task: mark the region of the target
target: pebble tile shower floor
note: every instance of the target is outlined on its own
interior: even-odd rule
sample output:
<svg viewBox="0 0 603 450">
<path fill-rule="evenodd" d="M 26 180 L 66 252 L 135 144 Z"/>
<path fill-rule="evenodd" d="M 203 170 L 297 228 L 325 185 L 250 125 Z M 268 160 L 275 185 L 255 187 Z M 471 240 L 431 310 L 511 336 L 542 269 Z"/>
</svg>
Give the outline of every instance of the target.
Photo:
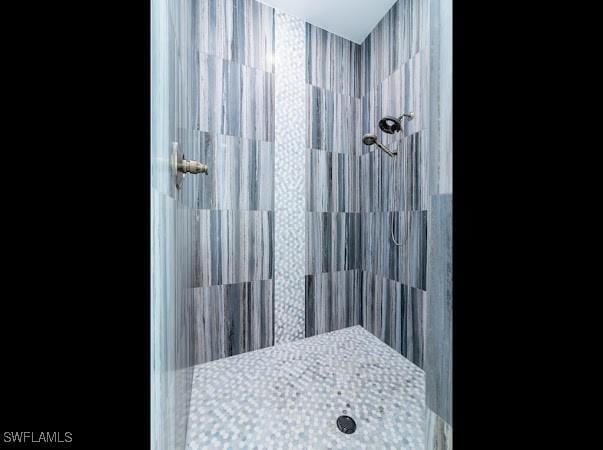
<svg viewBox="0 0 603 450">
<path fill-rule="evenodd" d="M 371 449 L 380 448 L 424 449 L 425 391 L 425 372 L 360 326 L 348 328 L 195 366 L 188 424 L 187 449 L 216 448 L 226 449 L 305 448 Z M 357 427 L 353 434 L 345 434 L 337 428 L 337 417 L 346 414 L 355 420 Z"/>
</svg>

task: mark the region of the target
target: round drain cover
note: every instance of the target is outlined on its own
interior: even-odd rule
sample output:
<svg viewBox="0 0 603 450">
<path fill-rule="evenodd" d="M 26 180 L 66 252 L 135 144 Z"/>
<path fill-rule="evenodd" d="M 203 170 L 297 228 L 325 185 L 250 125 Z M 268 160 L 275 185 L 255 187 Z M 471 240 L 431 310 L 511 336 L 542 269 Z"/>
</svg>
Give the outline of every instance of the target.
<svg viewBox="0 0 603 450">
<path fill-rule="evenodd" d="M 356 428 L 356 423 L 351 417 L 343 415 L 337 418 L 337 426 L 340 431 L 347 434 L 351 434 L 355 432 Z"/>
</svg>

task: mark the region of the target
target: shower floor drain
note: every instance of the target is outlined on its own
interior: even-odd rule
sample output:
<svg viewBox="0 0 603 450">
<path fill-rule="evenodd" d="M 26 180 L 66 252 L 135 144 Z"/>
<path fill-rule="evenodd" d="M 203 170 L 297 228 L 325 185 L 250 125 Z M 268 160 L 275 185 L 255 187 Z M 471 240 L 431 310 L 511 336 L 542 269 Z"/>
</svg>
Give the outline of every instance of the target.
<svg viewBox="0 0 603 450">
<path fill-rule="evenodd" d="M 355 432 L 356 428 L 356 423 L 351 417 L 343 415 L 337 418 L 337 426 L 340 431 L 346 434 L 351 434 Z"/>
</svg>

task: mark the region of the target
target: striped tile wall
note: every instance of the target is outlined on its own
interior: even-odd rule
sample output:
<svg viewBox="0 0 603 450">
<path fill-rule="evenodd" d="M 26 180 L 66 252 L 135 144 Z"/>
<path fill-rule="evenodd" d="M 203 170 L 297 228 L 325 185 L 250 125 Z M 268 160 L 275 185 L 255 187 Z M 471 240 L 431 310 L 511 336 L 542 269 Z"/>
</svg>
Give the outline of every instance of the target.
<svg viewBox="0 0 603 450">
<path fill-rule="evenodd" d="M 429 145 L 427 132 L 429 124 L 429 48 L 428 39 L 429 13 L 428 0 L 398 0 L 361 45 L 361 70 L 362 133 L 374 133 L 382 143 L 399 152 L 395 158 L 390 158 L 374 146 L 362 146 L 360 168 L 362 183 L 360 189 L 361 230 L 363 285 L 364 323 L 366 328 L 421 367 L 425 367 L 427 298 L 428 211 L 430 206 L 429 177 Z M 405 112 L 414 112 L 414 120 L 404 122 L 404 132 L 391 135 L 381 132 L 377 124 L 383 116 L 398 116 Z M 392 241 L 391 233 L 401 245 L 397 245 Z"/>
<path fill-rule="evenodd" d="M 362 105 L 360 97 L 360 46 L 354 43 L 312 25 L 306 23 L 306 101 L 307 123 L 306 146 L 306 285 L 305 326 L 306 336 L 331 331 L 361 323 L 360 220 L 360 165 L 362 121 Z"/>
<path fill-rule="evenodd" d="M 191 241 L 194 245 L 192 286 L 194 292 L 196 341 L 195 362 L 200 363 L 272 345 L 274 340 L 275 204 L 275 87 L 274 62 L 275 40 L 275 9 L 254 0 L 201 0 L 190 3 L 194 18 L 193 38 L 194 42 L 195 81 L 191 89 L 196 99 L 192 106 L 191 129 L 183 133 L 185 157 L 198 160 L 209 166 L 209 175 L 188 176 L 181 191 L 187 203 L 194 211 Z"/>
</svg>

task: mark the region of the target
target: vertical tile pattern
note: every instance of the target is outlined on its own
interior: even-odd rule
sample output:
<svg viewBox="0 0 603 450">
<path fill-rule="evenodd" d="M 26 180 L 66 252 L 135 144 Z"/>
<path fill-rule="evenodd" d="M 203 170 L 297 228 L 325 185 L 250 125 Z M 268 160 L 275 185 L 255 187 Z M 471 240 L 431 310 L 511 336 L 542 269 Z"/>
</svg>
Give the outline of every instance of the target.
<svg viewBox="0 0 603 450">
<path fill-rule="evenodd" d="M 429 77 L 429 103 L 431 123 L 430 132 L 431 148 L 430 171 L 430 186 L 432 194 L 452 193 L 452 0 L 430 0 L 429 17 L 431 25 L 429 41 L 432 62 L 430 66 Z"/>
<path fill-rule="evenodd" d="M 246 282 L 251 281 L 272 279 L 274 271 L 273 249 L 274 241 L 274 211 L 268 211 L 196 210 L 196 217 L 200 231 L 200 237 L 195 250 L 195 276 L 193 282 L 195 287 Z"/>
<path fill-rule="evenodd" d="M 201 0 L 190 3 L 194 22 L 192 49 L 194 71 L 191 76 L 194 102 L 188 104 L 189 115 L 180 137 L 185 155 L 209 165 L 209 175 L 188 176 L 180 193 L 183 202 L 195 212 L 191 215 L 193 235 L 191 239 L 193 268 L 191 280 L 195 322 L 195 363 L 201 363 L 274 344 L 275 208 L 275 163 L 277 152 L 275 138 L 274 9 L 253 0 Z"/>
<path fill-rule="evenodd" d="M 361 145 L 360 174 L 362 181 L 360 188 L 361 234 L 363 282 L 362 295 L 364 317 L 363 322 L 367 329 L 421 367 L 426 366 L 426 336 L 428 281 L 428 211 L 430 207 L 429 90 L 430 51 L 429 44 L 429 0 L 398 0 L 378 24 L 361 45 L 361 79 L 362 133 L 375 133 L 380 141 L 399 153 L 392 159 L 373 146 Z M 379 131 L 378 122 L 384 116 L 398 116 L 406 112 L 414 112 L 415 118 L 403 123 L 403 132 L 389 135 Z M 396 245 L 391 238 L 392 234 L 401 245 Z"/>
<path fill-rule="evenodd" d="M 378 274 L 411 287 L 426 290 L 427 286 L 426 278 L 427 270 L 427 211 L 404 211 L 402 212 L 389 212 L 367 213 L 361 215 L 362 245 L 362 252 L 361 267 L 371 273 Z M 396 239 L 401 245 L 395 245 L 391 237 L 392 231 Z"/>
<path fill-rule="evenodd" d="M 282 12 L 277 12 L 275 19 L 276 48 L 275 53 L 275 86 L 276 98 L 275 105 L 276 131 L 275 183 L 275 344 L 285 343 L 304 337 L 304 256 L 305 240 L 304 223 L 305 201 L 304 197 L 305 139 L 306 120 L 305 107 L 305 22 Z"/>
<path fill-rule="evenodd" d="M 169 439 L 177 434 L 173 429 L 171 401 L 173 397 L 170 378 L 173 373 L 168 368 L 168 318 L 165 312 L 168 305 L 173 304 L 172 289 L 174 264 L 172 254 L 174 234 L 172 225 L 167 220 L 174 218 L 170 208 L 169 185 L 170 177 L 168 164 L 169 132 L 169 39 L 168 0 L 152 0 L 151 5 L 151 180 L 151 350 L 151 446 L 153 450 L 167 448 L 173 443 Z"/>
<path fill-rule="evenodd" d="M 306 94 L 308 106 L 307 111 L 307 129 L 306 144 L 307 148 L 349 153 L 356 155 L 360 154 L 362 131 L 362 104 L 360 99 L 307 84 Z"/>
<path fill-rule="evenodd" d="M 451 423 L 451 356 L 452 300 L 451 281 L 452 179 L 451 0 L 398 0 L 361 45 L 361 77 L 362 133 L 375 133 L 382 142 L 400 152 L 393 161 L 373 147 L 362 146 L 360 174 L 363 181 L 360 191 L 362 268 L 375 278 L 363 278 L 363 302 L 374 307 L 373 330 L 388 342 L 398 336 L 391 334 L 399 318 L 383 310 L 391 310 L 398 283 L 424 305 L 421 312 L 416 308 L 402 319 L 407 328 L 417 331 L 406 335 L 414 356 L 408 358 L 424 366 L 426 372 L 428 404 L 441 419 Z M 378 120 L 385 115 L 396 115 L 413 111 L 416 118 L 405 122 L 403 133 L 388 136 L 378 130 Z M 392 230 L 396 236 L 409 236 L 401 247 L 394 246 L 389 237 Z M 445 448 L 447 444 L 438 439 L 433 448 Z M 368 318 L 372 311 L 369 306 L 365 311 Z M 387 293 L 387 297 L 379 296 L 379 292 Z M 380 317 L 385 318 L 385 323 L 378 322 Z M 382 277 L 380 283 L 375 284 L 378 277 Z"/>
<path fill-rule="evenodd" d="M 429 26 L 428 0 L 398 0 L 390 9 L 363 42 L 361 47 L 362 71 L 361 76 L 362 96 L 373 89 L 418 52 L 428 46 Z"/>
<path fill-rule="evenodd" d="M 360 165 L 362 118 L 362 104 L 360 98 L 360 46 L 310 24 L 306 24 L 306 157 L 305 161 L 306 175 L 306 301 L 305 328 L 307 336 L 335 330 L 361 323 L 361 283 L 360 260 L 361 256 L 360 209 Z"/>
<path fill-rule="evenodd" d="M 187 158 L 203 162 L 208 166 L 209 174 L 200 176 L 187 176 L 181 190 L 183 203 L 191 208 L 200 209 L 270 211 L 274 210 L 274 166 L 275 150 L 274 143 L 204 132 L 194 130 L 182 133 L 179 140 L 183 146 L 188 149 Z"/>
<path fill-rule="evenodd" d="M 168 167 L 170 142 L 181 142 L 183 136 L 191 132 L 195 122 L 196 77 L 194 21 L 197 5 L 181 0 L 154 0 L 152 4 L 152 94 L 151 185 L 151 324 L 153 330 L 151 344 L 152 370 L 151 374 L 153 435 L 151 445 L 154 449 L 183 448 L 186 441 L 188 411 L 196 347 L 194 323 L 195 307 L 192 294 L 193 266 L 193 250 L 196 243 L 194 213 L 184 200 L 183 193 L 176 190 Z"/>
<path fill-rule="evenodd" d="M 425 437 L 425 450 L 452 450 L 452 426 L 445 421 L 430 409 L 426 407 L 426 417 L 425 426 L 426 430 Z"/>
<path fill-rule="evenodd" d="M 196 32 L 200 37 L 198 41 L 198 49 L 203 53 L 267 72 L 273 72 L 274 67 L 273 58 L 275 42 L 274 35 L 274 9 L 254 0 L 199 0 Z"/>
<path fill-rule="evenodd" d="M 306 306 L 305 317 L 305 330 L 306 336 L 311 336 L 356 325 L 362 324 L 363 305 L 361 301 L 362 287 L 362 276 L 360 270 L 348 270 L 346 271 L 334 271 L 310 275 L 306 276 L 305 283 Z"/>
<path fill-rule="evenodd" d="M 431 209 L 429 219 L 428 288 L 429 300 L 428 305 L 426 363 L 426 402 L 432 410 L 447 423 L 452 423 L 452 256 L 452 0 L 430 0 L 429 15 L 430 28 L 429 41 L 430 54 L 429 87 L 429 121 L 430 177 Z"/>
<path fill-rule="evenodd" d="M 360 268 L 361 247 L 360 240 L 360 213 L 306 213 L 306 262 L 307 274 L 330 272 L 358 269 Z"/>
<path fill-rule="evenodd" d="M 273 280 L 265 280 L 246 283 L 228 284 L 199 288 L 194 289 L 194 297 L 196 309 L 196 340 L 205 344 L 197 348 L 196 361 L 205 362 L 263 348 L 273 344 L 272 326 L 273 320 Z"/>
<path fill-rule="evenodd" d="M 403 284 L 384 277 L 363 271 L 362 276 L 362 309 L 363 313 L 362 324 L 369 331 L 420 367 L 424 365 L 425 332 L 424 328 L 426 309 L 426 292 Z"/>
<path fill-rule="evenodd" d="M 452 422 L 452 220 L 452 194 L 443 194 L 432 196 L 432 205 L 429 218 L 429 227 L 430 233 L 428 258 L 429 262 L 428 281 L 429 300 L 426 326 L 428 343 L 426 354 L 427 390 L 427 404 L 434 412 L 450 423 Z"/>
<path fill-rule="evenodd" d="M 200 53 L 198 58 L 199 68 L 198 122 L 197 127 L 200 131 L 205 131 L 213 133 L 274 142 L 274 79 L 271 73 L 241 65 L 235 62 Z"/>
<path fill-rule="evenodd" d="M 360 158 L 350 154 L 326 151 L 307 151 L 306 156 L 306 183 L 305 187 L 306 197 L 306 211 L 355 212 L 360 211 L 360 194 L 362 183 L 360 176 Z"/>
<path fill-rule="evenodd" d="M 361 49 L 359 45 L 327 31 L 307 23 L 306 28 L 307 43 L 306 48 L 306 79 L 308 84 L 334 92 L 339 92 L 351 97 L 360 98 L 360 83 L 361 79 L 360 66 Z"/>
</svg>

